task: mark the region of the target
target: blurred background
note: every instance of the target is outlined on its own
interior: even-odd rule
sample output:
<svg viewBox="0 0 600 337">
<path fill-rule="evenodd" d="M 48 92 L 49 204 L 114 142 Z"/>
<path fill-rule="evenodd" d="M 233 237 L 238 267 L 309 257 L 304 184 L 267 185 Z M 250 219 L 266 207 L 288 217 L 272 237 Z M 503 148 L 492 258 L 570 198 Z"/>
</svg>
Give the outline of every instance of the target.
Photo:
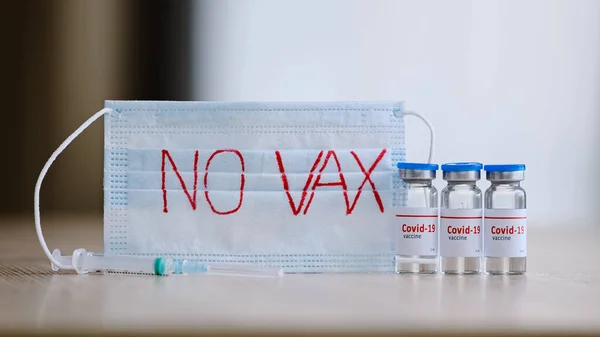
<svg viewBox="0 0 600 337">
<path fill-rule="evenodd" d="M 600 119 L 600 0 L 555 0 L 499 1 L 490 0 L 362 1 L 323 0 L 285 1 L 268 0 L 230 1 L 87 1 L 65 0 L 61 1 L 9 1 L 2 11 L 1 88 L 5 118 L 0 124 L 5 163 L 2 168 L 6 193 L 1 196 L 0 213 L 31 213 L 33 188 L 39 171 L 53 150 L 88 117 L 103 107 L 104 99 L 191 100 L 288 100 L 296 101 L 381 100 L 404 100 L 407 107 L 428 117 L 437 130 L 436 162 L 479 161 L 486 163 L 524 162 L 528 165 L 525 183 L 531 222 L 543 225 L 554 223 L 591 224 L 598 214 Z M 73 144 L 52 168 L 41 192 L 44 212 L 102 213 L 103 123 L 97 122 Z M 408 160 L 426 160 L 428 134 L 421 122 L 407 119 Z M 479 187 L 486 188 L 489 184 L 483 180 Z M 438 189 L 445 183 L 438 178 Z"/>
<path fill-rule="evenodd" d="M 8 1 L 0 14 L 2 25 L 1 33 L 2 98 L 5 120 L 0 123 L 0 135 L 5 148 L 5 163 L 2 167 L 2 176 L 6 177 L 4 186 L 12 192 L 1 196 L 0 213 L 33 213 L 33 189 L 39 172 L 50 155 L 64 139 L 94 112 L 101 109 L 106 99 L 131 99 L 184 100 L 192 98 L 191 76 L 192 52 L 192 1 L 116 0 L 68 0 L 40 1 Z M 43 185 L 41 203 L 44 211 L 102 213 L 103 123 L 99 121 L 91 126 L 83 135 L 68 148 L 51 169 Z"/>
</svg>

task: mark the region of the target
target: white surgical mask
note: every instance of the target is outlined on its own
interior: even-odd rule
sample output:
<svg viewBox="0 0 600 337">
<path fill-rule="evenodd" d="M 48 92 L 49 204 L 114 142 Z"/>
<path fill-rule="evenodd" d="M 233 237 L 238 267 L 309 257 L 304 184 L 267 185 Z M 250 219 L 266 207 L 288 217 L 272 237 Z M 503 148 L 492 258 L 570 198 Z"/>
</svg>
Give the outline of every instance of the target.
<svg viewBox="0 0 600 337">
<path fill-rule="evenodd" d="M 287 272 L 393 271 L 395 254 L 394 225 L 395 219 L 394 208 L 404 204 L 405 191 L 396 169 L 397 162 L 405 161 L 404 115 L 402 103 L 290 103 L 107 101 L 106 108 L 82 125 L 55 153 L 54 157 L 96 118 L 105 114 L 104 212 L 105 255 L 123 255 L 177 257 L 212 262 L 232 262 L 284 267 Z M 39 212 L 36 208 L 36 223 L 39 228 Z M 38 227 L 41 243 L 45 245 Z"/>
</svg>

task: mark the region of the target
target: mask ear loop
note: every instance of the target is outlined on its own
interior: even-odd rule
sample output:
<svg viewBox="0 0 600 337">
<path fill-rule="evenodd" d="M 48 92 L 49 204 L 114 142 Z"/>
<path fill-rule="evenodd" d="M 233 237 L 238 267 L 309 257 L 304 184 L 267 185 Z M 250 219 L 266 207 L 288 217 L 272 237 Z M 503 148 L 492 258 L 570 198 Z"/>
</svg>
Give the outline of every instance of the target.
<svg viewBox="0 0 600 337">
<path fill-rule="evenodd" d="M 62 269 L 74 269 L 73 265 L 68 265 L 64 263 L 66 261 L 59 261 L 50 251 L 43 236 L 40 220 L 40 193 L 42 182 L 50 167 L 56 159 L 72 141 L 84 131 L 91 124 L 104 115 L 113 111 L 113 109 L 105 108 L 96 113 L 86 121 L 65 140 L 53 153 L 45 164 L 40 173 L 34 191 L 34 216 L 36 233 L 40 244 L 46 256 L 50 260 L 54 267 Z"/>
<path fill-rule="evenodd" d="M 406 116 L 414 116 L 420 119 L 425 123 L 428 128 L 430 132 L 430 139 L 429 154 L 427 163 L 431 163 L 433 159 L 435 143 L 435 132 L 433 127 L 429 121 L 424 117 L 420 114 L 413 111 L 405 111 L 404 114 Z"/>
<path fill-rule="evenodd" d="M 405 110 L 404 115 L 414 116 L 422 120 L 426 125 L 429 129 L 430 133 L 430 139 L 429 154 L 427 163 L 431 163 L 433 159 L 435 143 L 435 132 L 433 127 L 429 121 L 424 117 L 420 114 L 413 111 L 406 111 Z M 430 199 L 427 195 L 427 194 L 426 190 L 422 190 L 425 196 L 426 204 L 427 207 L 430 207 L 429 201 Z"/>
</svg>

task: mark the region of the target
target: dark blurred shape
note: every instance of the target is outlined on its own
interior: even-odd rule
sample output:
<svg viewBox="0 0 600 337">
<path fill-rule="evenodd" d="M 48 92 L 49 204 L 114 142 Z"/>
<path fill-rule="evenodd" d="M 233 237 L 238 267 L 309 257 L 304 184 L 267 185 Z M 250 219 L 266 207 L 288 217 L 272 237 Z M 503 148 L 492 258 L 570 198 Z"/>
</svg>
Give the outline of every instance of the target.
<svg viewBox="0 0 600 337">
<path fill-rule="evenodd" d="M 113 0 L 81 1 L 75 0 L 53 1 L 25 1 L 5 1 L 0 16 L 0 39 L 2 46 L 0 57 L 3 119 L 0 123 L 0 141 L 4 149 L 3 162 L 0 173 L 3 178 L 4 193 L 0 196 L 0 213 L 31 213 L 33 205 L 33 189 L 41 168 L 54 149 L 87 118 L 103 107 L 104 99 L 188 100 L 191 93 L 191 45 L 192 1 L 125 1 Z M 103 122 L 99 121 L 88 129 L 59 158 L 48 174 L 42 189 L 42 207 L 44 211 L 101 212 L 103 203 L 102 184 L 103 160 Z"/>
<path fill-rule="evenodd" d="M 127 50 L 132 62 L 132 72 L 131 76 L 139 80 L 134 83 L 135 96 L 141 99 L 174 100 L 189 100 L 191 96 L 192 66 L 192 49 L 191 45 L 192 25 L 192 1 L 150 0 L 152 1 L 135 1 L 134 19 L 137 23 L 130 26 L 132 38 L 131 48 Z"/>
</svg>

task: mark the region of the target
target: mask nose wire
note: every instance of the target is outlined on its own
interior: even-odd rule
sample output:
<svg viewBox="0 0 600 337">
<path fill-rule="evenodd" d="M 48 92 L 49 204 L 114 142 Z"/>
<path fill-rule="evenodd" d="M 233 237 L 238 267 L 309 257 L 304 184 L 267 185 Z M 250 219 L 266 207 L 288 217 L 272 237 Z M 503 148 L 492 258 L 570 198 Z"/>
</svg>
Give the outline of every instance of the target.
<svg viewBox="0 0 600 337">
<path fill-rule="evenodd" d="M 42 182 L 50 167 L 59 155 L 69 146 L 72 141 L 94 122 L 105 114 L 115 111 L 109 108 L 104 108 L 96 113 L 87 120 L 66 139 L 53 153 L 47 161 L 41 171 L 35 186 L 34 195 L 34 216 L 36 233 L 42 249 L 49 260 L 57 267 L 61 269 L 74 269 L 72 265 L 65 265 L 53 256 L 48 247 L 42 233 L 40 215 L 40 193 Z"/>
<path fill-rule="evenodd" d="M 430 143 L 429 150 L 428 163 L 431 163 L 433 159 L 434 154 L 435 142 L 435 132 L 433 127 L 429 121 L 424 117 L 420 114 L 413 111 L 406 111 L 405 110 L 404 115 L 414 116 L 420 119 L 425 123 L 428 128 L 430 132 Z"/>
</svg>

